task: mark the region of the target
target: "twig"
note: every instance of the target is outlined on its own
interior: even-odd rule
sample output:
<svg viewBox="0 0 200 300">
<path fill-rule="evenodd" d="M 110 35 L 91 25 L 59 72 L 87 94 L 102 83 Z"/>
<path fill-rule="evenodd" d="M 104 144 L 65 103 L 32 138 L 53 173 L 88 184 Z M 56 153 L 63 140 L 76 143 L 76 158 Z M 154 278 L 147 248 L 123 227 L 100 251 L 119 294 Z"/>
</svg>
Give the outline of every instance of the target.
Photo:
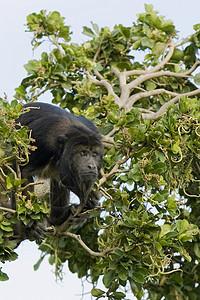
<svg viewBox="0 0 200 300">
<path fill-rule="evenodd" d="M 108 249 L 102 252 L 96 252 L 90 249 L 82 240 L 80 235 L 77 235 L 73 233 L 69 232 L 64 232 L 66 233 L 62 233 L 62 236 L 68 236 L 76 240 L 90 255 L 98 257 L 105 257 L 106 255 L 107 254 L 111 252 L 116 249 L 118 248 L 114 248 Z"/>
<path fill-rule="evenodd" d="M 96 62 L 98 56 L 101 50 L 101 45 L 100 45 L 97 50 L 97 51 L 94 56 L 93 61 Z"/>
<path fill-rule="evenodd" d="M 171 58 L 174 52 L 175 46 L 173 41 L 171 38 L 170 43 L 169 47 L 170 45 L 169 51 L 165 58 L 158 64 L 149 71 L 150 72 L 155 72 L 161 69 Z"/>
<path fill-rule="evenodd" d="M 3 177 L 2 177 L 0 173 L 0 179 L 1 183 L 5 183 L 5 181 Z"/>
<path fill-rule="evenodd" d="M 17 211 L 6 207 L 4 207 L 0 206 L 0 210 L 1 210 L 13 213 L 13 214 Z"/>
<path fill-rule="evenodd" d="M 28 187 L 37 185 L 44 184 L 44 181 L 39 181 L 35 182 L 31 182 L 27 184 L 27 185 L 20 189 L 22 190 L 22 191 L 28 188 Z"/>
<path fill-rule="evenodd" d="M 9 169 L 14 176 L 16 181 L 17 178 L 18 179 L 16 172 L 12 169 L 9 165 L 5 164 L 5 168 L 6 166 L 8 170 Z"/>
<path fill-rule="evenodd" d="M 109 178 L 114 175 L 117 171 L 121 164 L 125 163 L 129 158 L 129 156 L 127 156 L 123 159 L 120 159 L 115 165 L 111 171 L 107 174 L 104 173 L 104 174 L 100 180 L 99 179 L 98 189 L 100 189 L 101 185 L 103 185 L 106 181 Z"/>
<path fill-rule="evenodd" d="M 200 65 L 200 61 L 198 60 L 196 60 L 196 61 L 192 67 L 184 72 L 180 73 L 177 73 L 169 71 L 163 71 L 155 72 L 155 74 L 162 74 L 164 75 L 157 76 L 154 78 L 158 77 L 163 76 L 172 76 L 178 75 L 178 77 L 184 77 L 183 75 L 188 75 L 189 75 Z M 126 76 L 127 77 L 134 76 L 147 75 L 145 74 L 151 73 L 151 68 L 148 72 L 148 70 L 134 70 L 126 71 L 124 72 Z M 130 81 L 129 85 L 131 83 Z M 182 76 L 179 75 L 181 75 L 182 73 Z"/>
<path fill-rule="evenodd" d="M 49 36 L 49 39 L 58 49 L 61 55 L 63 56 L 63 52 L 59 44 L 56 39 L 56 35 L 55 37 L 54 35 L 55 38 L 50 38 Z"/>
</svg>

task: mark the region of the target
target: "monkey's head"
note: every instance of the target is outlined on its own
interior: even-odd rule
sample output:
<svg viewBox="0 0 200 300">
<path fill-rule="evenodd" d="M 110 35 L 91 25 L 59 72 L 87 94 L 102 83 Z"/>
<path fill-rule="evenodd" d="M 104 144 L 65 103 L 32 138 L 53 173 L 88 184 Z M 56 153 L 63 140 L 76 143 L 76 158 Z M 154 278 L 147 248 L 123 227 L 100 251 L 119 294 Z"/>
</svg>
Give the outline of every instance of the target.
<svg viewBox="0 0 200 300">
<path fill-rule="evenodd" d="M 94 133 L 87 129 L 87 132 L 84 132 L 82 128 L 79 131 L 76 127 L 75 130 L 69 134 L 65 135 L 59 135 L 58 142 L 61 148 L 61 156 L 58 163 L 59 173 L 62 184 L 79 196 L 80 198 L 90 192 L 97 178 L 101 168 L 102 164 L 103 147 L 101 141 L 100 136 Z"/>
</svg>

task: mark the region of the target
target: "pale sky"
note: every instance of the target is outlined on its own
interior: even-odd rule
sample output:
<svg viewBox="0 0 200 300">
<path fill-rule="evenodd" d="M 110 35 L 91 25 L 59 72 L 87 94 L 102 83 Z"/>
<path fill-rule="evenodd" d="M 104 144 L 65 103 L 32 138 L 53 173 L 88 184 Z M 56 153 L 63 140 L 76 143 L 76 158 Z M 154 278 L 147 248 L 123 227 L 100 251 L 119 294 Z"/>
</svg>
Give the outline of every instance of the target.
<svg viewBox="0 0 200 300">
<path fill-rule="evenodd" d="M 26 75 L 26 72 L 23 66 L 29 59 L 38 58 L 38 54 L 37 49 L 34 54 L 30 43 L 32 35 L 25 32 L 26 16 L 33 12 L 37 13 L 42 9 L 49 11 L 59 11 L 62 16 L 66 18 L 66 24 L 71 26 L 73 33 L 73 41 L 78 43 L 84 41 L 86 37 L 81 34 L 82 30 L 82 26 L 90 26 L 91 21 L 98 24 L 100 27 L 107 26 L 111 28 L 116 24 L 122 24 L 125 26 L 131 26 L 132 22 L 137 20 L 136 14 L 144 11 L 144 3 L 153 4 L 155 9 L 161 14 L 172 20 L 179 31 L 180 38 L 193 33 L 193 25 L 200 22 L 200 4 L 199 0 L 154 0 L 150 1 L 136 0 L 43 0 L 35 0 L 31 1 L 23 0 L 0 0 L 0 9 L 1 13 L 0 22 L 0 67 L 0 98 L 6 93 L 9 100 L 11 100 L 15 89 Z M 0 265 L 9 276 L 10 280 L 6 282 L 0 282 L 0 298 L 10 300 L 47 300 L 88 300 L 92 299 L 89 293 L 90 289 L 89 284 L 84 284 L 86 294 L 82 299 L 81 296 L 83 287 L 80 279 L 68 271 L 66 262 L 64 269 L 66 274 L 62 283 L 56 283 L 52 268 L 46 260 L 37 271 L 33 271 L 33 266 L 39 258 L 40 253 L 34 243 L 26 241 L 16 250 L 19 254 L 19 259 L 13 262 Z M 131 295 L 126 296 L 131 300 L 136 299 Z M 50 102 L 51 98 L 46 100 Z"/>
</svg>

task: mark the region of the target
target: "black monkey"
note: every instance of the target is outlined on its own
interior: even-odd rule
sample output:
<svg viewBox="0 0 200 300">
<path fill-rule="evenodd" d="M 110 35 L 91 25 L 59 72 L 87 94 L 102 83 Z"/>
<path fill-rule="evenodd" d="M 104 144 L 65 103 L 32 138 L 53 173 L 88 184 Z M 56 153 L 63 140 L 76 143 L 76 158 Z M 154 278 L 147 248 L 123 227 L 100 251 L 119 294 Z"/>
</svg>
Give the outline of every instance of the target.
<svg viewBox="0 0 200 300">
<path fill-rule="evenodd" d="M 79 197 L 81 206 L 90 208 L 94 207 L 91 198 L 91 190 L 98 176 L 102 163 L 103 147 L 101 141 L 101 137 L 97 129 L 94 124 L 83 116 L 76 116 L 59 107 L 45 103 L 36 102 L 23 105 L 27 112 L 23 113 L 16 121 L 16 124 L 26 125 L 32 132 L 31 136 L 35 139 L 34 145 L 38 148 L 35 151 L 31 152 L 28 164 L 21 167 L 22 177 L 27 178 L 31 181 L 33 176 L 41 178 L 50 178 L 50 206 L 51 208 L 49 222 L 55 225 L 60 225 L 67 219 L 70 213 L 69 198 L 69 192 L 72 191 Z"/>
</svg>

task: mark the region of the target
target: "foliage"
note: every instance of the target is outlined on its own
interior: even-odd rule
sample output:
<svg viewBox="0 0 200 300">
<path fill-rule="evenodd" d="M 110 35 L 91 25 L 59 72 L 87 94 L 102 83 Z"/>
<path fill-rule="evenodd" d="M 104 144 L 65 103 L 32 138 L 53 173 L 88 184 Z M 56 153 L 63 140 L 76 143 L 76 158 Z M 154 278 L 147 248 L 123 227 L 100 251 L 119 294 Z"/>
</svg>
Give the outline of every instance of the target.
<svg viewBox="0 0 200 300">
<path fill-rule="evenodd" d="M 105 150 L 103 170 L 96 187 L 102 192 L 101 206 L 91 212 L 85 224 L 73 226 L 56 236 L 49 234 L 40 247 L 43 255 L 35 266 L 37 270 L 45 255 L 50 255 L 49 262 L 54 265 L 57 276 L 62 277 L 62 270 L 64 262 L 68 261 L 69 269 L 80 277 L 90 277 L 94 285 L 91 293 L 97 299 L 125 299 L 127 289 L 131 289 L 132 293 L 139 299 L 145 299 L 145 292 L 149 299 L 198 299 L 200 278 L 200 240 L 199 233 L 200 219 L 199 215 L 200 207 L 199 193 L 200 169 L 199 161 L 200 153 L 200 89 L 196 88 L 200 82 L 198 52 L 200 45 L 200 24 L 194 25 L 194 34 L 177 43 L 177 32 L 173 23 L 154 11 L 152 5 L 145 5 L 145 12 L 137 15 L 138 20 L 129 27 L 117 24 L 112 31 L 109 27 L 99 28 L 97 24 L 92 23 L 92 28 L 83 27 L 83 34 L 90 38 L 80 45 L 70 42 L 70 30 L 58 12 L 48 13 L 42 10 L 39 14 L 33 13 L 27 17 L 27 29 L 34 34 L 32 44 L 35 49 L 49 39 L 53 46 L 51 53 L 43 52 L 39 60 L 31 60 L 25 65 L 28 75 L 16 90 L 15 100 L 10 105 L 2 100 L 5 114 L 1 114 L 1 160 L 2 182 L 6 181 L 8 190 L 21 188 L 21 182 L 10 173 L 5 173 L 6 164 L 11 159 L 5 155 L 5 151 L 12 153 L 12 157 L 25 157 L 18 153 L 28 154 L 27 129 L 15 130 L 12 120 L 18 116 L 21 105 L 19 101 L 34 101 L 49 90 L 52 95 L 52 102 L 77 114 L 83 114 L 97 125 L 102 134 Z M 47 207 L 32 195 L 29 201 L 35 201 L 36 206 L 27 207 L 27 199 L 19 198 L 17 213 L 11 218 L 2 210 L 0 222 L 0 244 L 3 260 L 12 258 L 12 249 L 9 238 L 13 234 L 11 225 L 18 220 L 29 221 L 47 213 Z M 80 237 L 86 245 L 95 252 L 91 254 L 67 233 L 72 233 Z M 98 288 L 97 281 L 103 275 L 104 291 Z M 138 53 L 143 53 L 143 58 L 137 61 Z M 0 279 L 5 280 L 5 274 L 0 272 Z M 21 215 L 23 210 L 24 220 Z"/>
<path fill-rule="evenodd" d="M 0 212 L 0 258 L 1 262 L 16 260 L 17 255 L 14 250 L 19 242 L 18 238 L 15 235 L 15 231 L 17 224 L 21 221 L 27 226 L 32 219 L 37 219 L 41 220 L 43 214 L 47 214 L 47 210 L 44 205 L 35 196 L 30 194 L 30 199 L 27 200 L 25 196 L 21 194 L 25 186 L 21 186 L 26 182 L 26 179 L 21 179 L 20 171 L 18 166 L 23 165 L 27 163 L 30 152 L 36 148 L 29 143 L 33 140 L 25 127 L 15 128 L 15 119 L 17 119 L 21 113 L 22 108 L 22 104 L 15 100 L 14 100 L 9 104 L 7 101 L 0 98 L 0 170 L 1 171 L 0 178 L 0 190 L 1 194 L 0 205 L 1 203 Z M 17 201 L 18 210 L 17 211 L 10 209 L 11 205 L 10 194 L 15 193 Z M 7 275 L 0 270 L 0 280 L 6 280 L 8 279 Z M 15 160 L 16 168 L 13 167 L 13 163 Z"/>
</svg>

